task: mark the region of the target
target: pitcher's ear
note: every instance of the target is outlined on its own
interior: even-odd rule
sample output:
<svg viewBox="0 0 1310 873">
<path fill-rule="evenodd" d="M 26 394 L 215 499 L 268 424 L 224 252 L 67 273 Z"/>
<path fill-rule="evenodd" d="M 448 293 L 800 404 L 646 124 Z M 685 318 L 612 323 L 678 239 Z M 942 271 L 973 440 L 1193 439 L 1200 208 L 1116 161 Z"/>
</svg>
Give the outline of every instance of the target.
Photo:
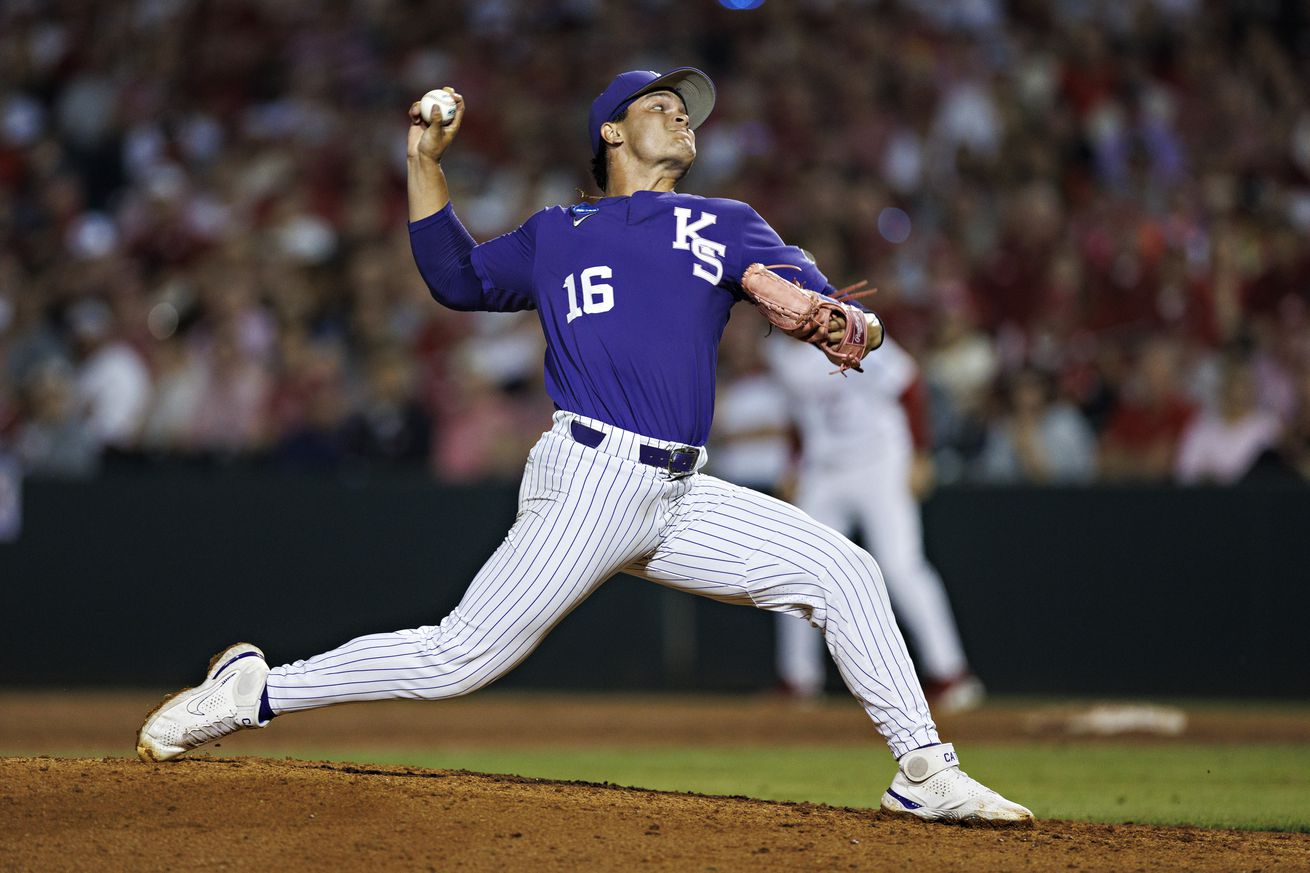
<svg viewBox="0 0 1310 873">
<path fill-rule="evenodd" d="M 618 126 L 612 122 L 606 122 L 601 127 L 600 132 L 602 140 L 605 144 L 612 145 L 618 145 L 623 141 L 622 137 L 622 133 Z"/>
</svg>

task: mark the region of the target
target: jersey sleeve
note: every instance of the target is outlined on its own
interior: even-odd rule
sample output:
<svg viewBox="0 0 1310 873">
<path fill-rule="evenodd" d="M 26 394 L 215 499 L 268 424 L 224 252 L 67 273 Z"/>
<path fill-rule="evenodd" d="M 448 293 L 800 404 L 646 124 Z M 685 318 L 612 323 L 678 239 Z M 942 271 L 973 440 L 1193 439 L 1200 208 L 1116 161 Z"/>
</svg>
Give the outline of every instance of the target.
<svg viewBox="0 0 1310 873">
<path fill-rule="evenodd" d="M 760 263 L 767 267 L 782 265 L 795 266 L 798 270 L 785 269 L 778 272 L 786 278 L 798 281 L 806 288 L 831 295 L 835 290 L 826 277 L 799 247 L 786 244 L 768 223 L 749 206 L 742 204 L 739 255 L 735 268 L 734 285 L 740 289 L 740 278 L 750 264 Z"/>
<path fill-rule="evenodd" d="M 535 293 L 533 278 L 536 249 L 536 232 L 542 213 L 536 213 L 517 229 L 477 246 L 472 252 L 472 265 L 480 280 L 487 298 L 522 303 L 511 308 L 515 309 L 535 309 Z"/>
<path fill-rule="evenodd" d="M 523 227 L 487 244 L 477 245 L 454 213 L 452 205 L 448 203 L 441 211 L 409 224 L 411 249 L 417 266 L 434 299 L 452 309 L 463 311 L 514 311 L 534 308 L 534 299 L 531 294 L 531 233 Z M 527 241 L 519 241 L 519 248 L 527 247 L 527 283 L 498 285 L 487 281 L 485 273 L 477 269 L 478 251 L 520 233 Z"/>
</svg>

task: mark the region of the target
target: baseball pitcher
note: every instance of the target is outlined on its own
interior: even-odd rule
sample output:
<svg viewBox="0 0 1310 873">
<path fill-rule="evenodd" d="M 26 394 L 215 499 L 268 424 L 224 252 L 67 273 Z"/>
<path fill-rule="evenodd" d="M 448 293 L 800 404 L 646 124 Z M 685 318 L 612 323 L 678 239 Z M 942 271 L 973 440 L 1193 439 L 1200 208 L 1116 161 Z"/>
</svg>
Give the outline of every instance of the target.
<svg viewBox="0 0 1310 873">
<path fill-rule="evenodd" d="M 402 698 L 445 699 L 483 688 L 522 662 L 559 621 L 609 578 L 620 571 L 690 593 L 803 617 L 819 628 L 846 683 L 900 762 L 898 771 L 882 799 L 885 810 L 926 819 L 1029 823 L 1033 815 L 965 775 L 951 745 L 942 743 L 892 613 L 880 569 L 869 554 L 788 504 L 700 473 L 713 408 L 717 346 L 733 305 L 748 299 L 778 327 L 815 346 L 840 369 L 854 368 L 882 340 L 882 326 L 872 314 L 837 299 L 824 275 L 744 203 L 678 193 L 674 188 L 696 159 L 695 129 L 711 113 L 715 89 L 704 72 L 682 67 L 665 74 L 636 70 L 618 75 L 592 104 L 588 134 L 600 199 L 539 211 L 514 231 L 479 246 L 456 218 L 440 161 L 460 130 L 466 107 L 457 93 L 449 124 L 426 118 L 426 103 L 411 106 L 408 148 L 409 230 L 416 264 L 438 303 L 458 310 L 536 310 L 546 339 L 545 382 L 558 412 L 527 458 L 516 521 L 453 611 L 437 624 L 362 637 L 324 654 L 269 669 L 260 650 L 243 642 L 217 655 L 201 685 L 168 698 L 148 717 L 138 736 L 138 753 L 146 760 L 163 761 L 238 729 L 263 727 L 277 716 L 344 702 Z"/>
</svg>

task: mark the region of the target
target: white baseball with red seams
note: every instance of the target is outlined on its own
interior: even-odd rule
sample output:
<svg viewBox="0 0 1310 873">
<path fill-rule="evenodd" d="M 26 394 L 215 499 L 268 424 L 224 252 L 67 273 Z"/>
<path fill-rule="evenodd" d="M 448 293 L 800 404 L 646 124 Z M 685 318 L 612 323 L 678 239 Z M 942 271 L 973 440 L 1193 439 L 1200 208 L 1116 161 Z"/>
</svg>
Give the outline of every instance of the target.
<svg viewBox="0 0 1310 873">
<path fill-rule="evenodd" d="M 420 103 L 421 116 L 425 123 L 432 124 L 435 115 L 443 126 L 451 123 L 455 118 L 457 107 L 455 100 L 447 91 L 440 89 L 435 89 L 422 96 Z"/>
</svg>

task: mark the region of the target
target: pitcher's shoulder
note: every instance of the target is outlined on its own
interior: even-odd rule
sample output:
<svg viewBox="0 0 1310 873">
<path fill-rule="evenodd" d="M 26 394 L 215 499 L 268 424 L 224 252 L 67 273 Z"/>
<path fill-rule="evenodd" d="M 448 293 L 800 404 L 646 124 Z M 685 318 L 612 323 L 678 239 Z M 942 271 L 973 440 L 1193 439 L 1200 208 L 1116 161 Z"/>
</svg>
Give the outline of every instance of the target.
<svg viewBox="0 0 1310 873">
<path fill-rule="evenodd" d="M 557 221 L 571 217 L 573 210 L 582 209 L 593 210 L 585 201 L 580 203 L 547 206 L 538 210 L 524 223 Z"/>
<path fill-rule="evenodd" d="M 521 225 L 521 229 L 534 237 L 538 237 L 544 232 L 555 232 L 562 226 L 566 226 L 571 218 L 570 205 L 552 205 L 540 209 L 527 218 Z"/>
<path fill-rule="evenodd" d="M 715 197 L 708 197 L 699 195 L 670 192 L 665 196 L 678 205 L 693 206 L 702 210 L 708 210 L 728 213 L 741 212 L 755 212 L 746 202 L 729 198 Z"/>
<path fill-rule="evenodd" d="M 707 213 L 712 214 L 721 221 L 727 221 L 735 224 L 758 220 L 758 214 L 749 204 L 735 199 L 685 194 L 671 192 L 661 196 L 661 203 L 669 208 L 682 208 L 691 210 L 695 214 Z"/>
</svg>

